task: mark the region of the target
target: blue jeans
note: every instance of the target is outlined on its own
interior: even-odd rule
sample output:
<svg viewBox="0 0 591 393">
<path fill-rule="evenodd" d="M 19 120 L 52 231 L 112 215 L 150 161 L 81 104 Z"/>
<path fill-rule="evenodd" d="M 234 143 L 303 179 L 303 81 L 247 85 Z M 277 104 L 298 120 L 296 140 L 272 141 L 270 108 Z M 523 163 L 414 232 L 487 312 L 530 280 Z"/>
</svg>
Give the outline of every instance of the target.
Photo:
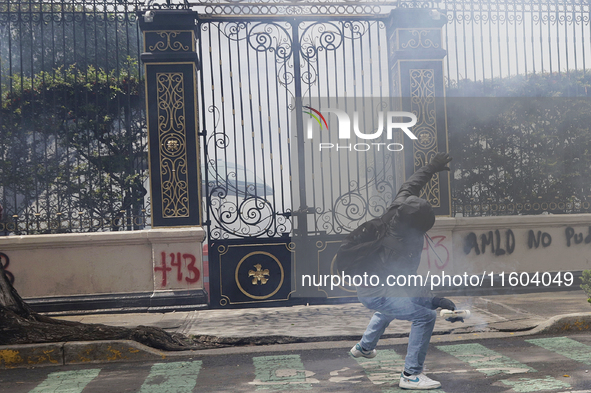
<svg viewBox="0 0 591 393">
<path fill-rule="evenodd" d="M 412 322 L 405 362 L 405 372 L 412 374 L 418 374 L 422 372 L 430 340 L 435 324 L 437 313 L 426 305 L 424 298 L 395 297 L 364 297 L 360 295 L 359 299 L 363 305 L 372 310 L 376 310 L 368 325 L 360 343 L 364 350 L 373 350 L 384 331 L 393 319 L 407 320 Z"/>
</svg>

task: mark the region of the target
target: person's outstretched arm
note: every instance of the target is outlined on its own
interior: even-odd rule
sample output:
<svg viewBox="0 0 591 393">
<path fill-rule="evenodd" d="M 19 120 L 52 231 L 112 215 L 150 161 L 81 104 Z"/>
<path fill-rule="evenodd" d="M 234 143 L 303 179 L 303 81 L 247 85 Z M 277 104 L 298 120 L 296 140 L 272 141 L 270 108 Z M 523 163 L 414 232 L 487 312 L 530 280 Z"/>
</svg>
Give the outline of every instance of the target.
<svg viewBox="0 0 591 393">
<path fill-rule="evenodd" d="M 392 204 L 393 205 L 400 203 L 407 199 L 409 196 L 413 195 L 418 197 L 422 188 L 429 182 L 434 174 L 441 171 L 450 169 L 447 165 L 452 159 L 448 153 L 438 152 L 429 163 L 418 170 L 401 186 Z"/>
</svg>

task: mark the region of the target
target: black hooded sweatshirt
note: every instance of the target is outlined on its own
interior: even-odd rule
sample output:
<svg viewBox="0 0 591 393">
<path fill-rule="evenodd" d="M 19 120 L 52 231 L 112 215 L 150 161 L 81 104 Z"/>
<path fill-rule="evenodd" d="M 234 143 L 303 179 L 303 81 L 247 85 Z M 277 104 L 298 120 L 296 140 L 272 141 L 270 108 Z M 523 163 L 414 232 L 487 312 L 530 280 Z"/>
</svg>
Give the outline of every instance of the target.
<svg viewBox="0 0 591 393">
<path fill-rule="evenodd" d="M 381 248 L 377 254 L 373 254 L 364 261 L 356 266 L 355 274 L 377 275 L 380 279 L 380 288 L 386 290 L 384 294 L 400 296 L 400 291 L 395 287 L 382 286 L 381 283 L 385 283 L 389 275 L 415 275 L 419 265 L 424 242 L 424 235 L 434 225 L 435 215 L 431 206 L 426 200 L 419 197 L 421 190 L 431 179 L 436 172 L 434 167 L 429 164 L 416 171 L 400 188 L 394 200 L 382 218 L 389 221 L 385 235 L 377 246 Z M 409 296 L 429 296 L 425 291 L 407 287 L 403 294 Z"/>
</svg>

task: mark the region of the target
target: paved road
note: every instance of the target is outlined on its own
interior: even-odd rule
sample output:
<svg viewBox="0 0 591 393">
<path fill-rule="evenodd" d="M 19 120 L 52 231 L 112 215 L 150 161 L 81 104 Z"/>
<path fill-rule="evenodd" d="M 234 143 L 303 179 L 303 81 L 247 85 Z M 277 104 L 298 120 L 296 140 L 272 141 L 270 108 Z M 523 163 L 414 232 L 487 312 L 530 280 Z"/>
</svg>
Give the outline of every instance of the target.
<svg viewBox="0 0 591 393">
<path fill-rule="evenodd" d="M 376 359 L 355 359 L 349 356 L 343 342 L 319 349 L 310 349 L 311 344 L 287 346 L 290 350 L 266 352 L 263 347 L 257 352 L 247 347 L 235 354 L 206 355 L 169 361 L 142 363 L 117 363 L 0 371 L 0 392 L 21 393 L 121 393 L 127 392 L 150 393 L 228 392 L 292 392 L 306 390 L 317 392 L 368 392 L 391 393 L 401 392 L 397 385 L 406 347 L 402 344 L 380 346 Z M 550 392 L 591 393 L 591 333 L 563 336 L 531 336 L 468 340 L 434 336 L 427 360 L 430 376 L 443 382 L 439 392 L 455 393 L 522 392 Z"/>
</svg>

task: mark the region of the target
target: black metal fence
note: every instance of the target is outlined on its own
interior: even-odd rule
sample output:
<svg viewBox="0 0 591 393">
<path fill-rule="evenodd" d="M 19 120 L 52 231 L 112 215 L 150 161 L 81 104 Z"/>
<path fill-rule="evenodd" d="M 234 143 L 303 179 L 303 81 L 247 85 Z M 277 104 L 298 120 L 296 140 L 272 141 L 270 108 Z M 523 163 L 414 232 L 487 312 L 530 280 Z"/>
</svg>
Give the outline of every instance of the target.
<svg viewBox="0 0 591 393">
<path fill-rule="evenodd" d="M 591 92 L 591 49 L 590 2 L 586 0 L 513 0 L 379 1 L 341 2 L 221 1 L 183 2 L 182 6 L 198 10 L 204 62 L 235 64 L 231 82 L 246 85 L 250 72 L 244 62 L 236 62 L 244 53 L 242 36 L 280 38 L 251 30 L 253 16 L 260 19 L 281 13 L 286 18 L 307 15 L 309 25 L 328 16 L 336 21 L 349 15 L 382 16 L 394 7 L 436 8 L 445 11 L 448 20 L 443 45 L 448 51 L 446 62 L 448 88 L 450 148 L 454 154 L 453 211 L 455 215 L 486 215 L 590 212 L 589 149 L 585 99 Z M 143 41 L 137 25 L 137 11 L 146 5 L 141 1 L 98 0 L 82 1 L 0 0 L 0 200 L 6 211 L 0 222 L 0 233 L 28 234 L 58 232 L 140 229 L 150 225 L 142 67 L 138 61 Z M 258 194 L 258 205 L 273 208 L 279 220 L 273 223 L 272 233 L 290 232 L 288 152 L 280 140 L 264 142 L 265 135 L 251 138 L 247 145 L 258 155 L 260 142 L 269 150 L 275 143 L 276 151 L 262 154 L 257 169 L 248 165 L 239 149 L 231 161 L 222 147 L 234 133 L 243 138 L 241 119 L 214 102 L 217 92 L 223 93 L 222 80 L 208 85 L 225 70 L 218 66 L 217 72 L 202 75 L 202 126 L 207 130 L 208 176 L 212 187 L 228 183 L 228 177 L 236 189 L 229 195 L 209 193 L 220 206 L 209 204 L 214 219 L 225 217 L 221 205 L 233 199 L 232 212 L 242 201 L 240 195 Z M 577 99 L 576 125 L 557 122 L 542 134 L 530 124 L 545 124 L 548 114 L 539 113 L 536 121 L 521 119 L 521 125 L 510 132 L 507 125 L 518 108 L 496 108 L 506 124 L 489 123 L 465 124 L 460 100 L 456 106 L 451 97 L 568 97 Z M 251 60 L 265 55 L 264 67 L 278 67 L 274 77 L 287 106 L 291 89 L 295 88 L 292 74 L 281 69 L 280 52 L 258 50 Z M 264 219 L 253 227 L 247 217 L 242 228 L 252 234 L 267 231 Z M 284 122 L 282 129 L 287 130 L 288 120 L 268 114 L 267 124 Z M 304 80 L 304 88 L 318 91 L 321 80 Z M 233 97 L 247 109 L 254 102 L 239 93 Z M 524 193 L 523 179 L 531 177 L 538 183 Z M 379 38 L 379 22 L 370 33 L 374 45 Z M 207 59 L 210 47 L 222 54 L 219 59 Z M 259 115 L 265 105 L 256 105 L 252 116 Z M 512 168 L 500 155 L 520 164 Z M 284 35 L 291 40 L 292 24 Z M 240 82 L 241 66 L 248 71 Z M 216 98 L 230 100 L 231 96 L 221 94 Z M 228 40 L 228 53 L 220 44 Z M 276 40 L 277 51 L 286 49 Z M 536 168 L 534 172 L 518 169 L 523 167 Z M 286 154 L 279 158 L 279 148 Z"/>
<path fill-rule="evenodd" d="M 0 93 L 1 100 L 0 135 L 0 199 L 6 214 L 0 222 L 0 233 L 28 234 L 85 231 L 138 229 L 150 224 L 146 191 L 147 158 L 142 73 L 139 58 L 141 40 L 135 12 L 141 4 L 133 1 L 122 2 L 113 0 L 80 1 L 1 0 L 0 5 Z"/>
<path fill-rule="evenodd" d="M 452 190 L 454 215 L 470 216 L 557 213 L 591 213 L 591 162 L 589 155 L 591 140 L 588 136 L 591 86 L 591 26 L 590 21 L 591 3 L 587 0 L 503 0 L 493 1 L 467 0 L 459 1 L 449 0 L 445 2 L 448 21 L 445 40 L 447 50 L 448 110 L 450 149 L 455 158 Z M 475 100 L 458 97 L 488 97 Z"/>
</svg>

